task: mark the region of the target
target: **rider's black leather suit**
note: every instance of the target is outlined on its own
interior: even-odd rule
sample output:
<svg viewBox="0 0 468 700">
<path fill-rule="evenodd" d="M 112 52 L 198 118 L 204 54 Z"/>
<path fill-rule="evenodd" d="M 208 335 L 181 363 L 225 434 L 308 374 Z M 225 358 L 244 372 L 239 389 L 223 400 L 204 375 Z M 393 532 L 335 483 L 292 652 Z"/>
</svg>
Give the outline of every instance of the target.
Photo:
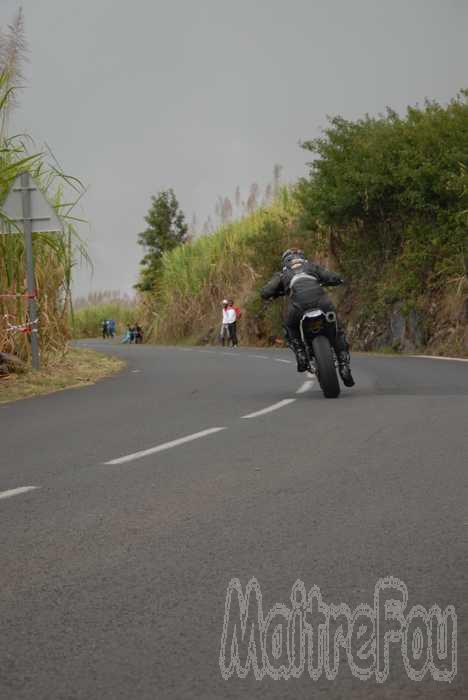
<svg viewBox="0 0 468 700">
<path fill-rule="evenodd" d="M 342 279 L 335 273 L 329 271 L 317 264 L 305 260 L 300 263 L 296 263 L 293 268 L 288 266 L 284 267 L 282 272 L 275 273 L 269 282 L 261 289 L 260 293 L 263 299 L 275 298 L 285 295 L 289 295 L 289 301 L 285 325 L 287 340 L 295 344 L 302 344 L 299 326 L 303 313 L 308 310 L 315 308 L 319 308 L 325 311 L 336 311 L 335 307 L 321 285 L 328 286 L 337 286 L 343 283 Z M 349 347 L 344 331 L 339 321 L 335 345 L 335 352 L 348 351 Z"/>
</svg>

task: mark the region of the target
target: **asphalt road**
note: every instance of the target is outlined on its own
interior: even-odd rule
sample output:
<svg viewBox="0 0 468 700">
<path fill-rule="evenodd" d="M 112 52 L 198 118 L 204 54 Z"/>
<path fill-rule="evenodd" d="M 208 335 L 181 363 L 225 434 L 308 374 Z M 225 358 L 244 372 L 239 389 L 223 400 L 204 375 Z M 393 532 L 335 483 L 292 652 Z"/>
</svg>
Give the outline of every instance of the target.
<svg viewBox="0 0 468 700">
<path fill-rule="evenodd" d="M 327 401 L 309 378 L 298 375 L 287 351 L 164 348 L 145 346 L 113 346 L 111 350 L 129 361 L 125 371 L 94 386 L 0 406 L 0 700 L 214 699 L 231 698 L 431 699 L 468 697 L 468 498 L 468 363 L 430 359 L 360 356 L 353 358 L 357 387 Z M 300 644 L 295 644 L 296 678 L 290 668 L 294 631 L 284 606 L 291 608 L 292 585 L 300 578 L 316 602 L 319 589 L 323 605 L 346 603 L 351 612 L 364 602 L 373 609 L 376 583 L 390 576 L 408 588 L 408 607 L 454 606 L 447 626 L 448 658 L 428 667 L 422 682 L 410 679 L 399 641 L 390 643 L 388 677 L 357 679 L 357 668 L 372 667 L 375 649 L 383 649 L 384 630 L 405 627 L 383 622 L 375 641 L 356 659 L 367 626 L 354 624 L 349 650 L 338 649 L 339 672 L 332 680 L 333 656 L 325 647 L 322 675 L 314 680 L 307 653 L 320 668 L 319 646 L 305 645 L 305 668 L 300 668 Z M 262 657 L 257 596 L 250 595 L 244 641 L 237 593 L 226 614 L 226 595 L 230 581 L 238 578 L 243 591 L 254 576 L 262 593 L 263 622 L 275 603 L 284 603 L 265 632 L 268 663 Z M 412 625 L 410 670 L 421 668 L 428 658 L 428 639 Z M 231 665 L 232 638 L 238 635 L 240 671 L 247 661 L 247 643 L 251 628 L 258 645 L 251 648 L 252 665 L 243 680 Z M 298 618 L 317 632 L 321 618 L 298 607 Z M 431 669 L 436 667 L 454 675 L 452 682 L 433 680 Z M 281 664 L 289 679 L 273 680 Z M 393 588 L 378 599 L 401 598 Z M 267 671 L 261 681 L 254 678 L 255 658 L 258 672 Z M 456 670 L 449 640 L 455 640 Z"/>
</svg>

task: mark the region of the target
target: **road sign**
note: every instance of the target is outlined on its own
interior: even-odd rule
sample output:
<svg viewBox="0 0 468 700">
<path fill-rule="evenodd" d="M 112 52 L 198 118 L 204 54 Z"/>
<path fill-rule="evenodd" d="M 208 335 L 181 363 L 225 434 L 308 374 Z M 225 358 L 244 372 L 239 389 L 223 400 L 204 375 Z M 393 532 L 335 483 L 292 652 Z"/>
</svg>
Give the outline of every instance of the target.
<svg viewBox="0 0 468 700">
<path fill-rule="evenodd" d="M 16 177 L 1 208 L 2 212 L 11 222 L 0 221 L 0 233 L 7 234 L 16 233 L 23 233 L 25 238 L 25 246 L 27 273 L 29 322 L 31 329 L 31 343 L 32 365 L 33 369 L 39 369 L 40 364 L 37 328 L 38 319 L 37 314 L 36 293 L 32 237 L 33 233 L 50 233 L 62 231 L 63 226 L 56 212 L 36 183 L 27 171 Z"/>
<path fill-rule="evenodd" d="M 29 220 L 31 224 L 31 233 L 41 233 L 63 231 L 63 225 L 54 209 L 31 176 L 28 173 L 28 183 L 26 192 L 29 192 L 30 208 Z M 2 220 L 0 224 L 0 233 L 13 233 L 17 232 L 25 233 L 24 228 L 25 214 L 23 208 L 23 196 L 25 192 L 24 186 L 21 184 L 24 175 L 19 175 L 15 179 L 1 208 L 3 214 L 15 224 L 14 226 L 9 224 Z"/>
</svg>

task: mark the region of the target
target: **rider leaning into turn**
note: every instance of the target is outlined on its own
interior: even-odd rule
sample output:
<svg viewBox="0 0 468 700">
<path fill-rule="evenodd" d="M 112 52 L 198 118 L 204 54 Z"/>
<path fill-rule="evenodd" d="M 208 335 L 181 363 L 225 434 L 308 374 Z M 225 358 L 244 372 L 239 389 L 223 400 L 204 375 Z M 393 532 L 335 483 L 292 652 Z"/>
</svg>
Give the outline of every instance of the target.
<svg viewBox="0 0 468 700">
<path fill-rule="evenodd" d="M 336 312 L 334 305 L 324 291 L 322 286 L 337 286 L 343 283 L 342 279 L 335 273 L 329 271 L 317 264 L 307 260 L 303 252 L 298 249 L 289 249 L 282 254 L 282 271 L 276 273 L 260 292 L 263 299 L 276 298 L 283 295 L 289 295 L 289 302 L 285 326 L 286 340 L 296 355 L 298 372 L 307 371 L 308 363 L 307 357 L 300 333 L 300 323 L 303 313 L 313 308 L 319 308 L 326 312 L 331 311 Z M 342 326 L 337 321 L 337 330 L 334 348 L 338 359 L 339 371 L 345 386 L 353 386 L 354 382 L 350 368 L 349 344 Z"/>
</svg>

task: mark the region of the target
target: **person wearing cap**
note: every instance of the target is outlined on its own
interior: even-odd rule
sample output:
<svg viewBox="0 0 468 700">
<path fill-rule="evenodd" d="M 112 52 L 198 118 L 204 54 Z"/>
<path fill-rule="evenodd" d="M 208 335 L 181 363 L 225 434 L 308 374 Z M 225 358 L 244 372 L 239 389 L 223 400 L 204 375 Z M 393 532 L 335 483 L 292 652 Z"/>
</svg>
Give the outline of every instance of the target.
<svg viewBox="0 0 468 700">
<path fill-rule="evenodd" d="M 229 335 L 228 324 L 226 319 L 227 315 L 228 301 L 227 299 L 223 299 L 222 304 L 222 319 L 220 331 L 220 339 L 223 347 L 226 345 L 226 339 L 229 343 Z"/>
<path fill-rule="evenodd" d="M 228 345 L 230 340 L 233 347 L 237 347 L 238 344 L 236 330 L 236 323 L 237 317 L 236 312 L 232 305 L 231 306 L 228 299 L 224 299 L 222 303 L 222 323 L 220 336 L 222 344 L 224 347 L 227 339 Z"/>
</svg>

